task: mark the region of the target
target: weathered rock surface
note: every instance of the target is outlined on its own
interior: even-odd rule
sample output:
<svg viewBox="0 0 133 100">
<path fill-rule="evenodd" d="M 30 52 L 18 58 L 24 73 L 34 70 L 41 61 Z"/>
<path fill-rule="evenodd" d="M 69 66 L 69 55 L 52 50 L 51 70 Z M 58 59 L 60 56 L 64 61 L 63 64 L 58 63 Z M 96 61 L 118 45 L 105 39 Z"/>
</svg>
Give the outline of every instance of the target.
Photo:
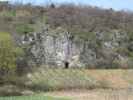
<svg viewBox="0 0 133 100">
<path fill-rule="evenodd" d="M 108 33 L 102 32 L 92 33 L 96 37 L 92 38 L 88 37 L 88 39 L 84 39 L 70 33 L 66 31 L 61 28 L 57 28 L 56 30 L 44 29 L 43 32 L 39 33 L 35 33 L 25 34 L 22 38 L 22 45 L 26 47 L 27 55 L 27 59 L 30 63 L 31 64 L 36 64 L 45 65 L 49 67 L 93 67 L 104 67 L 111 66 L 115 67 L 119 65 L 124 66 L 126 66 L 128 59 L 126 52 L 126 51 L 121 52 L 121 50 L 129 48 L 128 47 L 128 38 L 126 34 L 118 31 L 113 31 L 112 33 Z"/>
</svg>

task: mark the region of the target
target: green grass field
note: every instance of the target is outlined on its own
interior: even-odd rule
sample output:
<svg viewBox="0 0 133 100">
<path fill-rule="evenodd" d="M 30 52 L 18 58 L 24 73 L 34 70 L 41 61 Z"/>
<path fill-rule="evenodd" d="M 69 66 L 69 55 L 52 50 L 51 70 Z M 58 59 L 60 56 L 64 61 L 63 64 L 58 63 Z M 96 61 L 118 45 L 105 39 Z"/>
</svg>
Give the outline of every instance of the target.
<svg viewBox="0 0 133 100">
<path fill-rule="evenodd" d="M 14 97 L 16 96 L 12 97 L 0 97 L 0 100 L 71 100 L 66 98 L 61 98 L 48 96 L 37 95 L 35 96 L 22 96 Z"/>
</svg>

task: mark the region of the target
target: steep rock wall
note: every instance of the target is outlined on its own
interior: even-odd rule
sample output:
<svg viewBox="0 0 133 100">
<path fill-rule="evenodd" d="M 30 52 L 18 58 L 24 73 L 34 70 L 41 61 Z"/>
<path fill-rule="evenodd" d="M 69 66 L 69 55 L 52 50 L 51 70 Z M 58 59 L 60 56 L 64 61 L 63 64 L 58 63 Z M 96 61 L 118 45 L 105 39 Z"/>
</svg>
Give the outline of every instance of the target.
<svg viewBox="0 0 133 100">
<path fill-rule="evenodd" d="M 27 46 L 28 48 L 27 50 L 29 55 L 30 61 L 35 64 L 46 65 L 50 67 L 92 67 L 90 68 L 99 67 L 104 67 L 116 65 L 115 67 L 119 65 L 120 65 L 122 61 L 123 63 L 121 64 L 123 65 L 128 62 L 124 62 L 128 57 L 122 53 L 122 54 L 116 49 L 123 48 L 127 48 L 128 44 L 128 38 L 125 33 L 120 33 L 116 31 L 110 34 L 106 34 L 101 32 L 93 33 L 95 36 L 94 40 L 88 37 L 88 39 L 84 39 L 70 33 L 60 28 L 59 28 L 55 30 L 50 30 L 46 29 L 42 31 L 44 32 L 38 33 L 25 34 L 22 38 L 22 44 L 23 46 Z"/>
</svg>

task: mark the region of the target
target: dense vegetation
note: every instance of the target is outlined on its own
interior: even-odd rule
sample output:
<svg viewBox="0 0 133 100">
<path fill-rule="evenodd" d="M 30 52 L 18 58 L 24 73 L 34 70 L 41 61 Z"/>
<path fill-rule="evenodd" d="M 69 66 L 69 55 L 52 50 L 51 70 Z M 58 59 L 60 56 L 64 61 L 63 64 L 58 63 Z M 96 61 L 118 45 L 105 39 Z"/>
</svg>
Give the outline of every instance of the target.
<svg viewBox="0 0 133 100">
<path fill-rule="evenodd" d="M 86 32 L 103 31 L 108 31 L 114 29 L 119 29 L 128 31 L 132 32 L 133 31 L 131 27 L 133 24 L 133 16 L 132 12 L 119 11 L 115 11 L 112 9 L 103 9 L 96 7 L 87 6 L 83 6 L 65 5 L 61 5 L 61 6 L 56 8 L 52 8 L 48 9 L 47 13 L 48 17 L 48 22 L 51 26 L 55 27 L 60 26 L 64 26 L 66 29 L 66 27 L 71 30 L 75 32 Z"/>
<path fill-rule="evenodd" d="M 56 27 L 60 26 L 66 28 L 71 31 L 73 31 L 77 33 L 85 32 L 104 31 L 108 31 L 114 29 L 119 29 L 131 32 L 133 31 L 132 27 L 133 23 L 133 13 L 128 11 L 114 11 L 112 8 L 108 9 L 103 9 L 96 7 L 80 5 L 81 6 L 77 6 L 73 4 L 62 4 L 57 6 L 53 4 L 50 6 L 32 6 L 31 4 L 23 5 L 15 5 L 5 4 L 0 6 L 0 12 L 1 10 L 0 17 L 0 23 L 2 23 L 2 25 L 1 29 L 10 29 L 10 31 L 15 31 L 16 28 L 14 27 L 19 25 L 22 27 L 21 32 L 23 31 L 24 32 L 22 29 L 27 29 L 28 31 L 29 32 L 33 30 L 31 27 L 38 23 L 39 21 L 42 22 L 44 21 L 52 27 Z M 17 31 L 19 31 L 19 28 L 17 27 Z M 30 25 L 30 29 L 29 27 L 28 25 Z"/>
</svg>

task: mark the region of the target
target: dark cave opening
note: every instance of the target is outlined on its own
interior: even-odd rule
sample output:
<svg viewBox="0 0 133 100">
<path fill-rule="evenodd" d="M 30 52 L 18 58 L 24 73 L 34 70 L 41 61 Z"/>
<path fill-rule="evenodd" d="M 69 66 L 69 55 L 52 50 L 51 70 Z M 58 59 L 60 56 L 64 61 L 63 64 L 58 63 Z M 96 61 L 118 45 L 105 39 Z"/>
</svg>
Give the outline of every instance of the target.
<svg viewBox="0 0 133 100">
<path fill-rule="evenodd" d="M 65 69 L 68 69 L 69 67 L 69 62 L 66 61 L 64 64 L 65 65 Z"/>
</svg>

